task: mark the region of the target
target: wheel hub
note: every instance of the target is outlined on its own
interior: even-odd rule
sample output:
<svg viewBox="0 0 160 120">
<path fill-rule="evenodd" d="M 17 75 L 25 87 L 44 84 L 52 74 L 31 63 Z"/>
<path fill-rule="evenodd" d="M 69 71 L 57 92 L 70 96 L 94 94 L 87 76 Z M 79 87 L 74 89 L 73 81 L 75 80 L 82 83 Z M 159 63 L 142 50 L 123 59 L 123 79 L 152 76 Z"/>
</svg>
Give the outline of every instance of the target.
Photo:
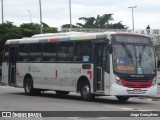
<svg viewBox="0 0 160 120">
<path fill-rule="evenodd" d="M 84 86 L 83 89 L 83 94 L 86 98 L 89 94 L 89 86 Z"/>
</svg>

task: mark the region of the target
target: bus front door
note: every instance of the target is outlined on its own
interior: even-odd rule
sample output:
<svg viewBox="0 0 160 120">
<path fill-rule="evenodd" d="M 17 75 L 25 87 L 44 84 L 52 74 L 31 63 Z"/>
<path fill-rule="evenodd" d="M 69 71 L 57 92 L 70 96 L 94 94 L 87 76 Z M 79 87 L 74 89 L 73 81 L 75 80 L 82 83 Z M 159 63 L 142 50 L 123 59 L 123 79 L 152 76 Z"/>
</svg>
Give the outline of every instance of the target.
<svg viewBox="0 0 160 120">
<path fill-rule="evenodd" d="M 11 86 L 15 86 L 16 82 L 16 69 L 17 55 L 17 49 L 18 51 L 17 47 L 10 47 L 9 52 L 9 75 L 8 80 L 9 78 L 8 84 Z"/>
<path fill-rule="evenodd" d="M 109 52 L 107 48 L 108 44 L 105 42 L 98 42 L 100 43 L 95 43 L 94 50 L 95 50 L 93 54 L 94 54 L 94 72 L 95 70 L 94 75 L 94 92 L 97 93 L 104 94 L 108 94 L 109 90 Z"/>
<path fill-rule="evenodd" d="M 106 63 L 104 63 L 106 51 L 106 44 L 102 43 L 96 43 L 95 46 L 95 50 L 94 55 L 95 53 L 94 57 L 95 56 L 94 60 L 95 62 L 95 72 L 94 76 L 95 74 L 94 79 L 95 77 L 94 82 L 94 92 L 97 92 L 104 93 L 104 71 L 105 67 L 104 64 Z"/>
</svg>

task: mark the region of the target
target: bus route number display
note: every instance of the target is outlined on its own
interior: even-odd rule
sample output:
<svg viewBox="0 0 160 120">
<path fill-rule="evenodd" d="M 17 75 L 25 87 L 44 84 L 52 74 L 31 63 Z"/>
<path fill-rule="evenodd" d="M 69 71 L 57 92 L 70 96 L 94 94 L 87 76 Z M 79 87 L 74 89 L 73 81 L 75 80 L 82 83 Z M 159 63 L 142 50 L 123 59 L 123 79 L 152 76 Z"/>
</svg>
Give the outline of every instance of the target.
<svg viewBox="0 0 160 120">
<path fill-rule="evenodd" d="M 115 36 L 115 40 L 116 42 L 127 43 L 139 43 L 146 44 L 150 44 L 150 42 L 149 38 L 140 36 L 131 36 L 123 35 L 125 36 L 120 35 L 122 36 Z"/>
</svg>

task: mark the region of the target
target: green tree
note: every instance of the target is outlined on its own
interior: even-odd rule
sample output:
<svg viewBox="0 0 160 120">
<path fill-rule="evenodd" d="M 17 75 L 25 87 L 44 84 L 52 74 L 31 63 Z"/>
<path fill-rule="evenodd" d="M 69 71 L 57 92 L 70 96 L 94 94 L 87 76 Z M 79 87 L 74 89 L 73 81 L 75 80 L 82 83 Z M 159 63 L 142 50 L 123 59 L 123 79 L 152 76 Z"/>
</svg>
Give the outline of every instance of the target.
<svg viewBox="0 0 160 120">
<path fill-rule="evenodd" d="M 96 26 L 94 27 L 99 28 L 107 28 L 109 26 L 109 22 L 113 20 L 114 20 L 112 16 L 112 14 L 105 14 L 101 16 L 99 15 L 98 14 L 95 24 Z"/>
<path fill-rule="evenodd" d="M 21 27 L 18 27 L 12 24 L 14 23 L 12 22 L 7 21 L 6 23 L 0 24 L 0 65 L 2 61 L 2 54 L 6 40 L 11 39 L 19 39 L 23 37 L 30 37 L 36 34 L 39 34 L 40 32 L 40 25 L 35 23 L 25 23 L 21 25 L 19 26 Z M 58 28 L 50 27 L 45 23 L 43 23 L 43 32 L 46 33 L 53 33 L 58 32 L 57 29 Z"/>
<path fill-rule="evenodd" d="M 78 19 L 81 20 L 82 20 L 86 22 L 84 24 L 80 23 L 78 23 L 76 24 L 82 28 L 93 28 L 95 20 L 95 18 L 93 17 L 88 17 L 90 18 L 85 17 L 82 17 Z"/>
<path fill-rule="evenodd" d="M 24 24 L 20 25 L 21 33 L 23 37 L 30 37 L 36 34 L 39 34 L 40 32 L 40 25 L 35 23 L 22 23 Z"/>
<path fill-rule="evenodd" d="M 56 27 L 51 27 L 45 23 L 42 23 L 43 29 L 43 33 L 57 33 L 58 31 Z"/>
<path fill-rule="evenodd" d="M 120 22 L 112 24 L 111 24 L 107 27 L 110 29 L 127 29 L 128 27 L 127 26 L 122 24 L 122 21 L 120 21 Z"/>
<path fill-rule="evenodd" d="M 7 21 L 6 23 L 0 24 L 0 65 L 2 61 L 2 55 L 4 47 L 4 45 L 6 41 L 6 40 L 11 39 L 15 39 L 22 38 L 21 32 L 20 28 L 12 24 L 14 23 Z"/>
<path fill-rule="evenodd" d="M 24 24 L 20 25 L 22 36 L 26 37 L 30 37 L 36 34 L 40 34 L 40 25 L 36 23 L 22 23 Z M 58 28 L 50 27 L 45 23 L 42 23 L 43 29 L 43 33 L 54 33 L 58 32 L 57 29 Z"/>
<path fill-rule="evenodd" d="M 64 24 L 60 27 L 63 28 L 70 28 L 70 24 Z M 79 26 L 73 25 L 72 24 L 72 28 L 79 28 Z"/>
<path fill-rule="evenodd" d="M 114 20 L 112 16 L 114 14 L 105 14 L 101 16 L 99 15 L 98 14 L 96 18 L 92 17 L 83 17 L 79 18 L 79 20 L 83 20 L 84 21 L 84 25 L 83 23 L 78 23 L 76 24 L 82 28 L 94 28 L 109 29 L 116 29 L 114 28 L 119 29 L 126 29 L 128 28 L 124 25 L 123 25 L 121 21 L 117 23 L 111 24 L 110 22 Z"/>
</svg>

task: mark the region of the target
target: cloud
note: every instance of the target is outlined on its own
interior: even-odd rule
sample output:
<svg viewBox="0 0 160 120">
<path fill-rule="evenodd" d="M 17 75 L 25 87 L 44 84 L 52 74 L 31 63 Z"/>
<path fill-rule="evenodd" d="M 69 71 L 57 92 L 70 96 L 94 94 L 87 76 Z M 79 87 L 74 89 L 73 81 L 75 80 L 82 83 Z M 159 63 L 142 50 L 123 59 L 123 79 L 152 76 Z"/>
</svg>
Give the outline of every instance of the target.
<svg viewBox="0 0 160 120">
<path fill-rule="evenodd" d="M 131 9 L 127 8 L 130 6 L 139 6 L 134 10 L 135 22 L 135 28 L 140 29 L 144 29 L 149 23 L 151 27 L 152 28 L 159 28 L 160 26 L 158 26 L 159 22 L 158 18 L 160 18 L 160 14 L 159 16 L 160 10 L 160 2 L 157 0 L 71 0 L 72 6 L 72 21 L 75 25 L 78 21 L 79 22 L 78 18 L 83 17 L 95 17 L 99 14 L 102 15 L 108 13 L 113 13 L 114 22 L 117 22 L 122 21 L 123 24 L 128 26 L 128 27 L 132 28 L 132 16 Z M 31 12 L 32 21 L 35 22 L 39 23 L 39 0 L 4 0 L 4 17 L 5 21 L 11 21 L 18 25 L 23 23 L 26 22 L 30 22 L 30 15 L 29 15 Z M 61 25 L 69 23 L 69 0 L 41 0 L 42 4 L 42 10 L 43 22 L 45 22 L 49 25 L 55 27 L 60 27 Z M 30 13 L 27 11 L 30 10 Z M 1 20 L 1 15 L 0 18 Z"/>
</svg>

